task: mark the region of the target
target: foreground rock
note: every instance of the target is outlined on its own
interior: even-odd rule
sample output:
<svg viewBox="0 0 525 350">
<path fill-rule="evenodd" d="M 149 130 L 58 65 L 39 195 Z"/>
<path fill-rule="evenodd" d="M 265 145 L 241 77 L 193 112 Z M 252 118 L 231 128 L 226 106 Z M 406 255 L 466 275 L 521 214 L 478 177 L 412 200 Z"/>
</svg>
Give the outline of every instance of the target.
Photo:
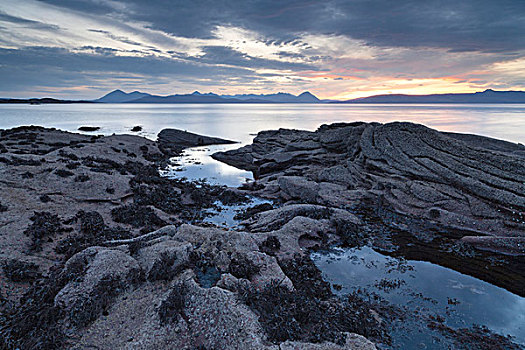
<svg viewBox="0 0 525 350">
<path fill-rule="evenodd" d="M 345 234 L 351 237 L 360 221 L 356 216 L 341 210 L 309 205 L 300 205 L 265 211 L 258 223 L 249 218 L 247 225 L 252 232 L 239 232 L 192 225 L 201 223 L 202 211 L 223 197 L 232 202 L 245 200 L 245 196 L 232 189 L 163 178 L 158 175 L 158 167 L 172 154 L 163 149 L 164 141 L 155 142 L 131 135 L 88 136 L 37 127 L 24 127 L 2 131 L 0 143 L 0 336 L 0 348 L 41 349 L 127 348 L 138 349 L 166 348 L 189 349 L 201 348 L 260 349 L 375 349 L 374 345 L 364 337 L 387 343 L 388 337 L 382 320 L 388 317 L 381 305 L 354 298 L 343 300 L 335 297 L 308 256 L 309 248 L 329 246 L 342 240 L 338 226 L 353 228 Z M 189 143 L 170 143 L 169 149 L 181 149 Z M 197 144 L 221 141 L 202 137 Z"/>
<path fill-rule="evenodd" d="M 479 248 L 514 255 L 525 255 L 525 146 L 479 136 L 439 132 L 420 125 L 405 123 L 380 124 L 376 123 L 341 123 L 321 126 L 316 132 L 283 129 L 260 132 L 251 145 L 235 150 L 213 154 L 214 158 L 234 166 L 253 171 L 259 187 L 255 193 L 289 202 L 307 203 L 372 212 L 387 224 L 411 232 L 454 236 Z"/>
</svg>

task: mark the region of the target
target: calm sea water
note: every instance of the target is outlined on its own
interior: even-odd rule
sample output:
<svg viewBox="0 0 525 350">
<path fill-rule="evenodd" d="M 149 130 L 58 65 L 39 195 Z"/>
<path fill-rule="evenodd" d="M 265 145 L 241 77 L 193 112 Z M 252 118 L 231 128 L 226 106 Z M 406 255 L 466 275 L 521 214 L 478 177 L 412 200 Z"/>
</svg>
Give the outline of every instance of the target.
<svg viewBox="0 0 525 350">
<path fill-rule="evenodd" d="M 211 159 L 209 155 L 215 152 L 235 148 L 251 142 L 255 134 L 262 130 L 285 128 L 313 130 L 326 123 L 360 121 L 373 122 L 409 121 L 423 124 L 439 130 L 483 135 L 515 142 L 525 143 L 525 104 L 517 105 L 468 105 L 464 104 L 428 105 L 380 105 L 258 104 L 74 104 L 70 105 L 0 105 L 0 128 L 8 128 L 24 125 L 39 125 L 73 131 L 77 131 L 79 126 L 100 126 L 100 130 L 90 134 L 130 133 L 132 126 L 140 125 L 144 129 L 137 134 L 154 140 L 158 132 L 164 128 L 177 128 L 201 134 L 225 138 L 241 142 L 239 144 L 197 148 L 186 150 L 184 156 L 176 161 L 181 166 L 174 166 L 164 175 L 192 179 L 206 178 L 209 182 L 237 186 L 253 177 L 251 173 L 237 169 Z"/>
<path fill-rule="evenodd" d="M 346 121 L 375 121 L 379 122 L 410 121 L 423 124 L 439 130 L 483 135 L 511 141 L 525 143 L 525 105 L 468 105 L 464 104 L 428 105 L 354 105 L 267 104 L 75 104 L 71 105 L 0 105 L 0 129 L 23 125 L 40 125 L 74 131 L 81 125 L 90 125 L 103 127 L 98 133 L 106 134 L 127 132 L 136 124 L 144 127 L 143 136 L 154 138 L 162 128 L 173 127 L 199 133 L 233 139 L 245 143 L 251 141 L 253 134 L 265 129 L 292 128 L 314 130 L 322 124 Z"/>
</svg>

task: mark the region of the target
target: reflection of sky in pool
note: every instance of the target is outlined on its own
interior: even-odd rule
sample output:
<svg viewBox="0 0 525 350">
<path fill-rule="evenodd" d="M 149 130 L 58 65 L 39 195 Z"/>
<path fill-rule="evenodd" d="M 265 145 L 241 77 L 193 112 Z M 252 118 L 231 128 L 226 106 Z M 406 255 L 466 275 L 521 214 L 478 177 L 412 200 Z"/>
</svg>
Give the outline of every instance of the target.
<svg viewBox="0 0 525 350">
<path fill-rule="evenodd" d="M 333 291 L 339 294 L 346 294 L 365 287 L 369 292 L 375 292 L 393 304 L 407 307 L 411 310 L 419 310 L 426 315 L 438 314 L 444 317 L 446 325 L 456 329 L 470 327 L 474 324 L 486 326 L 494 332 L 515 337 L 514 341 L 525 345 L 525 299 L 493 285 L 470 276 L 462 274 L 450 269 L 426 262 L 409 260 L 405 261 L 385 256 L 367 247 L 359 249 L 338 250 L 334 252 L 313 253 L 312 257 L 329 282 L 343 286 L 341 291 Z M 429 348 L 442 349 L 445 341 L 437 342 L 431 337 L 440 335 L 421 326 L 417 327 L 409 322 L 393 326 L 394 348 Z M 404 281 L 400 287 L 387 291 L 376 286 L 383 279 Z M 459 302 L 449 304 L 449 300 Z"/>
<path fill-rule="evenodd" d="M 215 160 L 209 156 L 216 152 L 239 148 L 239 144 L 225 145 L 196 147 L 184 150 L 183 156 L 171 159 L 176 165 L 170 166 L 162 175 L 176 178 L 185 177 L 190 180 L 206 179 L 208 183 L 219 185 L 224 185 L 232 187 L 237 187 L 246 182 L 253 180 L 253 176 L 251 172 L 236 168 Z"/>
<path fill-rule="evenodd" d="M 222 227 L 235 230 L 240 228 L 239 224 L 241 220 L 237 220 L 233 218 L 247 208 L 266 203 L 272 204 L 271 201 L 260 198 L 254 197 L 250 197 L 250 202 L 234 205 L 225 205 L 219 202 L 215 203 L 219 209 L 209 209 L 204 211 L 209 214 L 203 221 L 209 223 Z"/>
</svg>

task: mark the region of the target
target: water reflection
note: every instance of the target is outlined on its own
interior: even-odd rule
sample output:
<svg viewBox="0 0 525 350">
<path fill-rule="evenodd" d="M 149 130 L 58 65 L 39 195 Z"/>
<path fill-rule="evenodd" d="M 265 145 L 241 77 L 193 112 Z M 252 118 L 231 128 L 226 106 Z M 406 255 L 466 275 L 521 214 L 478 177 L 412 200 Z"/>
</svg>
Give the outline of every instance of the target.
<svg viewBox="0 0 525 350">
<path fill-rule="evenodd" d="M 376 293 L 393 304 L 408 308 L 414 312 L 418 310 L 420 315 L 432 315 L 437 314 L 443 316 L 447 325 L 454 328 L 470 327 L 474 324 L 486 326 L 493 331 L 501 334 L 514 336 L 516 341 L 525 345 L 525 299 L 496 286 L 470 276 L 427 262 L 410 260 L 406 261 L 385 256 L 367 247 L 330 252 L 313 253 L 312 257 L 329 282 L 342 286 L 341 291 L 333 290 L 337 293 L 346 294 L 365 288 L 370 292 Z M 441 338 L 441 344 L 435 345 L 433 339 L 441 335 L 408 320 L 408 324 L 396 326 L 393 333 L 395 346 L 400 348 L 424 345 L 428 348 L 440 349 L 446 340 Z"/>
<path fill-rule="evenodd" d="M 516 142 L 525 143 L 525 104 L 499 105 L 469 105 L 465 104 L 415 105 L 351 105 L 329 104 L 316 105 L 306 104 L 234 104 L 223 105 L 211 104 L 80 104 L 78 105 L 0 105 L 0 128 L 34 124 L 74 131 L 81 125 L 94 125 L 103 127 L 99 133 L 107 134 L 129 132 L 134 125 L 142 125 L 144 129 L 143 135 L 153 138 L 163 128 L 172 127 L 213 136 L 233 139 L 245 143 L 250 142 L 251 138 L 250 134 L 262 130 L 282 128 L 294 128 L 314 130 L 323 123 L 358 121 L 376 122 L 409 121 L 420 123 L 439 130 L 478 134 Z"/>
<path fill-rule="evenodd" d="M 166 169 L 162 171 L 162 175 L 171 178 L 177 178 L 184 177 L 191 181 L 205 179 L 209 184 L 224 185 L 231 187 L 237 187 L 248 181 L 254 180 L 251 172 L 239 169 L 220 162 L 216 161 L 209 156 L 215 152 L 238 148 L 239 144 L 225 145 L 197 147 L 184 150 L 181 157 L 172 158 L 172 164 Z"/>
</svg>

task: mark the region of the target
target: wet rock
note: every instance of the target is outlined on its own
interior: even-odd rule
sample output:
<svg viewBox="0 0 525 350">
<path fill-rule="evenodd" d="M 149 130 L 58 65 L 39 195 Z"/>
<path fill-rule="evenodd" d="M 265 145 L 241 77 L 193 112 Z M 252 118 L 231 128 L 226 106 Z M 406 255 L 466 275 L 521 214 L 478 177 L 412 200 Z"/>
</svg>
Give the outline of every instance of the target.
<svg viewBox="0 0 525 350">
<path fill-rule="evenodd" d="M 79 131 L 90 132 L 96 131 L 100 130 L 100 127 L 88 126 L 82 126 L 78 128 Z"/>
<path fill-rule="evenodd" d="M 142 131 L 143 127 L 142 129 L 142 126 L 135 126 L 130 130 L 133 132 L 138 132 Z"/>
<path fill-rule="evenodd" d="M 232 144 L 236 142 L 218 138 L 200 135 L 177 129 L 163 129 L 158 135 L 158 144 L 163 153 L 171 155 L 178 155 L 184 148 L 200 146 L 222 144 Z"/>
</svg>

